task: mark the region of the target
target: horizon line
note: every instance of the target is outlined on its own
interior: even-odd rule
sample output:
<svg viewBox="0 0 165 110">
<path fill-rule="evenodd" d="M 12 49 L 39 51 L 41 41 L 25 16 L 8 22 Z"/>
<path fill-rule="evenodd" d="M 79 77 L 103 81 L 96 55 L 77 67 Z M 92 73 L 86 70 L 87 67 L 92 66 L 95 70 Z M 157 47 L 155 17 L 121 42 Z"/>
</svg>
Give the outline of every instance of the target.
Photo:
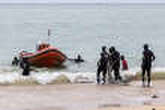
<svg viewBox="0 0 165 110">
<path fill-rule="evenodd" d="M 56 5 L 60 4 L 58 5 L 62 4 L 61 5 L 65 4 L 63 5 L 67 4 L 65 5 L 70 4 L 76 4 L 74 5 L 78 4 L 76 5 L 80 4 L 84 5 L 82 4 L 86 5 L 84 4 L 89 4 L 93 5 L 91 4 L 96 5 L 94 4 L 107 5 L 105 4 L 110 5 L 112 5 L 110 4 L 115 5 L 125 4 L 128 5 L 126 4 L 130 5 L 128 4 L 133 5 L 144 5 L 142 4 L 147 5 L 155 5 L 153 4 L 158 5 L 164 5 L 165 3 L 165 2 L 159 3 L 161 2 L 149 2 L 151 3 L 147 2 L 135 2 L 137 3 L 131 2 L 109 2 L 105 3 L 103 2 L 99 2 L 93 3 L 95 2 L 91 3 L 93 2 L 84 2 L 80 3 L 76 2 L 68 2 L 64 3 L 60 2 L 62 3 L 58 2 L 24 2 L 26 3 L 21 2 L 17 2 L 13 3 L 15 2 L 10 3 L 6 2 L 6 3 L 3 2 L 2 4 L 0 1 L 0 5 L 5 5 L 12 4 L 10 5 L 15 4 L 25 4 L 29 5 L 38 4 L 44 4 L 42 5 L 47 4 L 51 4 L 49 5 L 53 4 L 51 5 L 58 4 Z"/>
</svg>

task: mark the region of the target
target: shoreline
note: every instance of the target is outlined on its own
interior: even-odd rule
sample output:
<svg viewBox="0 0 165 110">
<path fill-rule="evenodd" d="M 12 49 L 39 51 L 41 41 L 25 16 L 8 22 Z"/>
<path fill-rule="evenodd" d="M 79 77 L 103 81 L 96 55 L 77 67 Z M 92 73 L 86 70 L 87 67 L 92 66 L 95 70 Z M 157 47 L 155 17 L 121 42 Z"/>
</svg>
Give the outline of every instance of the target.
<svg viewBox="0 0 165 110">
<path fill-rule="evenodd" d="M 95 73 L 76 73 L 78 74 L 70 73 L 51 73 L 47 73 L 43 74 L 37 73 L 33 73 L 29 76 L 23 76 L 19 73 L 15 72 L 17 73 L 14 73 L 0 74 L 0 85 L 6 86 L 15 85 L 19 86 L 24 85 L 22 86 L 31 85 L 47 85 L 62 84 L 66 84 L 68 83 L 73 84 L 90 83 L 95 84 L 96 82 L 96 78 Z M 129 71 L 127 72 L 128 71 L 124 72 L 120 75 L 123 77 L 123 81 L 121 82 L 128 83 L 135 81 L 141 81 L 141 74 L 142 73 L 138 72 L 135 74 L 131 74 L 133 73 Z M 165 80 L 165 72 L 152 72 L 152 80 L 154 81 Z"/>
<path fill-rule="evenodd" d="M 153 86 L 150 88 L 142 88 L 141 86 L 141 82 L 139 81 L 135 81 L 130 83 L 130 84 L 125 86 L 121 85 L 109 84 L 104 85 L 88 84 L 66 84 L 44 85 L 36 85 L 18 86 L 14 85 L 10 86 L 0 86 L 1 91 L 0 92 L 1 101 L 0 102 L 0 109 L 2 110 L 6 109 L 7 110 L 42 110 L 132 110 L 135 106 L 134 110 L 138 110 L 137 108 L 143 108 L 139 110 L 152 110 L 153 109 L 149 109 L 153 107 L 158 108 L 165 107 L 164 105 L 165 93 L 165 87 L 164 85 L 165 81 L 153 81 Z M 153 95 L 157 95 L 157 98 L 152 98 Z M 157 110 L 161 110 L 163 109 L 159 109 Z"/>
</svg>

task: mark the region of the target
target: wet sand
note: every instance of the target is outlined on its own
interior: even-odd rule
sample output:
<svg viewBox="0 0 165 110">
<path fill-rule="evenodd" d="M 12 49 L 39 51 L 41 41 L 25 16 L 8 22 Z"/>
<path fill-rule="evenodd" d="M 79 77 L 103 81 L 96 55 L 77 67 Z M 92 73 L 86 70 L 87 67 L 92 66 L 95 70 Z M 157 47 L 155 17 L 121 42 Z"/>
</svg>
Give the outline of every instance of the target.
<svg viewBox="0 0 165 110">
<path fill-rule="evenodd" d="M 154 81 L 153 83 L 153 87 L 149 88 L 143 88 L 141 87 L 141 83 L 142 82 L 138 81 L 137 82 L 133 82 L 128 85 L 115 85 L 109 84 L 105 85 L 87 84 L 76 84 L 42 85 L 37 85 L 19 86 L 0 86 L 0 110 L 152 110 L 152 108 L 157 108 L 157 110 L 165 110 L 165 81 Z M 155 98 L 152 96 L 156 95 L 156 97 Z"/>
</svg>

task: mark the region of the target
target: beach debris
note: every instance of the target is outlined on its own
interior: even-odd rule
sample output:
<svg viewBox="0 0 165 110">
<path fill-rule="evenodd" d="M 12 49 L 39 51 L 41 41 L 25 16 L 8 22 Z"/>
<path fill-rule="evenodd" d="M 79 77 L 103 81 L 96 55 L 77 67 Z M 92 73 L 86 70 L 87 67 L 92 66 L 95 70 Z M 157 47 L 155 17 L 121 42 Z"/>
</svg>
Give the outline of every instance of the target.
<svg viewBox="0 0 165 110">
<path fill-rule="evenodd" d="M 95 82 L 91 80 L 87 77 L 79 75 L 80 76 L 78 76 L 74 79 L 74 83 L 93 83 Z"/>
<path fill-rule="evenodd" d="M 67 83 L 71 83 L 70 79 L 65 75 L 59 75 L 56 79 L 52 80 L 49 84 L 60 84 Z"/>
<path fill-rule="evenodd" d="M 40 83 L 36 80 L 31 77 L 24 77 L 23 75 L 21 79 L 19 79 L 15 80 L 12 84 L 11 82 L 11 85 L 39 85 Z"/>
<path fill-rule="evenodd" d="M 143 103 L 145 104 L 143 105 L 151 105 L 153 104 L 149 101 L 147 101 Z"/>
<path fill-rule="evenodd" d="M 0 85 L 39 85 L 40 83 L 38 81 L 31 77 L 27 77 L 22 76 L 18 77 L 17 79 L 15 79 L 8 81 L 0 82 Z"/>
<path fill-rule="evenodd" d="M 156 94 L 152 94 L 154 95 L 150 96 L 154 99 L 159 98 Z"/>
<path fill-rule="evenodd" d="M 98 107 L 100 108 L 113 107 L 121 107 L 121 104 L 102 104 Z"/>
</svg>

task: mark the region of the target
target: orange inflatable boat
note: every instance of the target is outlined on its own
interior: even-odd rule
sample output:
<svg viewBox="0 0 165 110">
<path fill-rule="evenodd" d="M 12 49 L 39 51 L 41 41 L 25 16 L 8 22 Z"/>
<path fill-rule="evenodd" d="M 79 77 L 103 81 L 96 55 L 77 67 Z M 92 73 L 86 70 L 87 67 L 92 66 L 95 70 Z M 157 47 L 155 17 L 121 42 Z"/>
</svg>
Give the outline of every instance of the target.
<svg viewBox="0 0 165 110">
<path fill-rule="evenodd" d="M 66 59 L 67 58 L 65 54 L 64 54 L 60 51 L 57 49 L 53 47 L 48 44 L 44 43 L 43 43 L 39 45 L 38 46 L 37 51 L 33 53 L 31 53 L 23 51 L 20 54 L 20 58 L 24 59 L 28 59 L 27 60 L 32 66 L 41 67 L 50 67 L 48 68 L 59 66 L 63 64 Z"/>
</svg>

